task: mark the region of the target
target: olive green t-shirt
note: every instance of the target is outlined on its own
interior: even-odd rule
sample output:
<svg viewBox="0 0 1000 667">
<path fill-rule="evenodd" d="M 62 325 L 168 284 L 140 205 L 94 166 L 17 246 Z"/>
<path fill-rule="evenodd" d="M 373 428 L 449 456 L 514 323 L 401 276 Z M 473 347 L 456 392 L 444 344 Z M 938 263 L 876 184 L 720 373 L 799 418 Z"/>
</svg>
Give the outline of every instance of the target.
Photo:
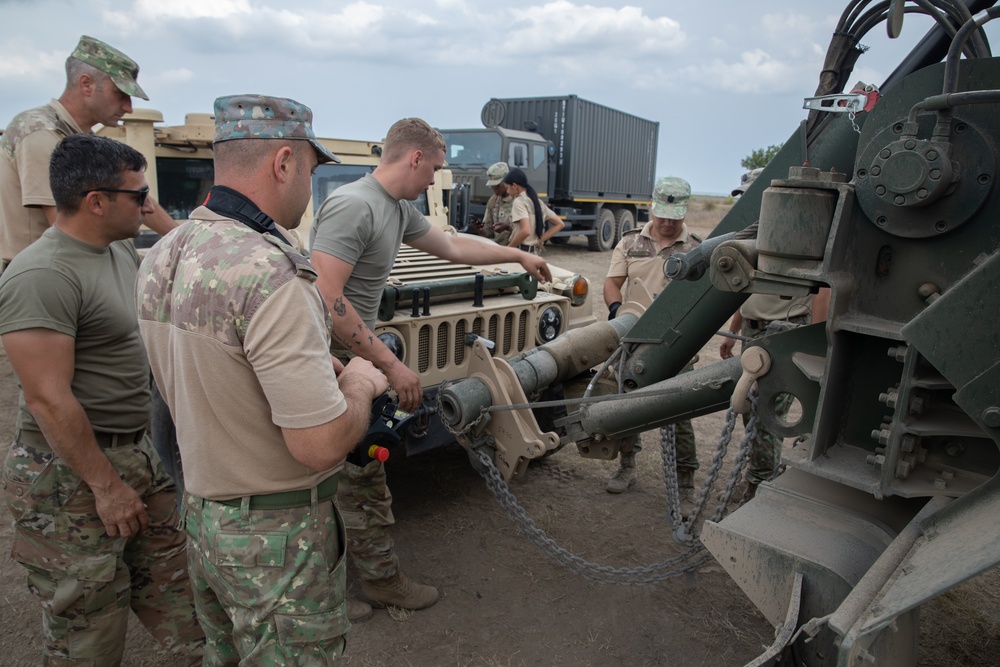
<svg viewBox="0 0 1000 667">
<path fill-rule="evenodd" d="M 320 207 L 312 232 L 311 249 L 329 254 L 353 266 L 354 270 L 344 288 L 344 294 L 368 328 L 374 328 L 383 290 L 400 248 L 400 243 L 409 243 L 422 237 L 430 231 L 430 222 L 408 202 L 394 199 L 370 173 L 363 178 L 337 188 Z"/>
<path fill-rule="evenodd" d="M 134 302 L 134 287 L 139 258 L 130 241 L 118 241 L 105 248 L 80 242 L 52 226 L 39 239 L 17 255 L 0 277 L 0 334 L 37 328 L 53 330 L 73 337 L 75 358 L 72 390 L 96 432 L 123 433 L 137 431 L 148 424 L 150 410 L 150 374 L 144 348 L 140 337 Z M 39 431 L 39 426 L 25 404 L 22 391 L 17 428 Z"/>
</svg>

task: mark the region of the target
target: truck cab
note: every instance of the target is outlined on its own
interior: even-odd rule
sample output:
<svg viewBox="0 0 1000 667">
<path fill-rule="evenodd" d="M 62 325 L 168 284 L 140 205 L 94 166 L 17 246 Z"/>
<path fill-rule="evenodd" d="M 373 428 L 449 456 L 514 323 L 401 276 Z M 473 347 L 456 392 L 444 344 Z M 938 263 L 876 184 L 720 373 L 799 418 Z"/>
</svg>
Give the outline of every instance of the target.
<svg viewBox="0 0 1000 667">
<path fill-rule="evenodd" d="M 541 200 L 548 201 L 548 183 L 554 179 L 555 164 L 551 157 L 555 150 L 543 136 L 534 133 L 495 127 L 479 129 L 447 130 L 442 131 L 446 144 L 446 163 L 453 176 L 454 182 L 467 189 L 470 202 L 469 213 L 481 220 L 485 212 L 485 203 L 493 193 L 487 184 L 486 169 L 495 162 L 506 162 L 508 166 L 522 169 Z"/>
</svg>

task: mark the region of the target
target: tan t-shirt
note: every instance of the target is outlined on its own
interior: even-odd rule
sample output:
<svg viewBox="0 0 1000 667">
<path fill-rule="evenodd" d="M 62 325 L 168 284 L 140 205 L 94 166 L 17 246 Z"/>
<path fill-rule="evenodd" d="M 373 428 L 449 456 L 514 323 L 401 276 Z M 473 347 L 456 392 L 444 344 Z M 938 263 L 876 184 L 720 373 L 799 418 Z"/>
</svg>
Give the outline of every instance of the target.
<svg viewBox="0 0 1000 667">
<path fill-rule="evenodd" d="M 511 208 L 511 219 L 513 227 L 517 227 L 519 221 L 528 218 L 529 235 L 520 243 L 524 245 L 532 245 L 536 243 L 538 239 L 535 229 L 535 216 L 533 204 L 530 199 L 525 193 L 521 193 L 513 200 Z M 516 229 L 512 234 L 516 234 Z"/>
<path fill-rule="evenodd" d="M 687 227 L 682 224 L 681 232 L 672 244 L 659 250 L 657 241 L 651 237 L 652 221 L 645 224 L 639 233 L 626 234 L 614 249 L 607 277 L 625 277 L 626 280 L 622 288 L 623 301 L 627 301 L 633 282 L 640 281 L 655 299 L 664 289 L 669 281 L 663 273 L 665 260 L 674 253 L 688 253 L 700 243 L 689 234 Z"/>
<path fill-rule="evenodd" d="M 308 428 L 331 421 L 346 411 L 346 401 L 338 386 L 329 351 L 330 339 L 328 316 L 315 283 L 316 275 L 307 261 L 290 248 L 271 241 L 248 228 L 201 207 L 192 212 L 192 220 L 169 234 L 148 253 L 140 269 L 136 290 L 140 327 L 157 384 L 175 420 L 187 491 L 206 499 L 223 500 L 242 496 L 312 488 L 336 470 L 311 470 L 294 459 L 284 441 L 281 428 Z"/>
<path fill-rule="evenodd" d="M 64 137 L 85 132 L 58 101 L 53 99 L 46 105 L 20 113 L 11 121 L 0 140 L 0 258 L 8 262 L 18 253 L 39 238 L 49 225 L 41 206 L 54 206 L 49 180 L 49 161 L 54 148 Z"/>
</svg>

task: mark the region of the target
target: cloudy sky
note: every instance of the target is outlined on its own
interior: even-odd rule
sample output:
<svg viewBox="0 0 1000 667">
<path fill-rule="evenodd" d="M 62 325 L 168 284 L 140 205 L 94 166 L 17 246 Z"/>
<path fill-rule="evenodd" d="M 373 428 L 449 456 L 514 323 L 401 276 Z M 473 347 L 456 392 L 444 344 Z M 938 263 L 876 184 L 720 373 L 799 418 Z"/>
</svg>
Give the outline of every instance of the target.
<svg viewBox="0 0 1000 667">
<path fill-rule="evenodd" d="M 439 128 L 479 127 L 481 107 L 492 97 L 575 95 L 661 123 L 657 175 L 683 175 L 697 193 L 728 193 L 741 175 L 740 160 L 754 149 L 785 141 L 804 116 L 801 100 L 814 92 L 827 43 L 847 0 L 718 0 L 698 3 L 661 0 L 635 0 L 627 4 L 590 0 L 508 0 L 493 3 L 453 0 L 0 0 L 0 124 L 5 125 L 14 114 L 58 96 L 64 84 L 63 62 L 82 33 L 107 41 L 135 59 L 141 66 L 140 82 L 152 100 L 137 105 L 162 110 L 167 124 L 182 124 L 185 112 L 210 112 L 216 96 L 239 93 L 265 93 L 294 98 L 313 107 L 318 135 L 378 141 L 399 117 L 420 116 Z M 879 85 L 931 25 L 925 17 L 907 14 L 900 40 L 890 41 L 881 25 L 862 41 L 871 48 L 855 68 L 854 79 Z M 999 20 L 986 26 L 994 42 L 1000 42 Z"/>
</svg>

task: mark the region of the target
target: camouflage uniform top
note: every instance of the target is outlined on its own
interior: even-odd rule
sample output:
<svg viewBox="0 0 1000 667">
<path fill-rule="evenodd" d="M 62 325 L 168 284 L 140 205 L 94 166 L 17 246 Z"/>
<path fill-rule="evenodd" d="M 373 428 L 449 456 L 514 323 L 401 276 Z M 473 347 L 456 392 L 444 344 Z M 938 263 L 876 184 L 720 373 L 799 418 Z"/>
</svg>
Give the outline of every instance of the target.
<svg viewBox="0 0 1000 667">
<path fill-rule="evenodd" d="M 494 235 L 500 232 L 495 231 L 496 225 L 507 225 L 507 231 L 509 231 L 511 222 L 511 211 L 514 198 L 509 196 L 499 196 L 493 193 L 487 203 L 483 221 L 483 227 Z"/>
<path fill-rule="evenodd" d="M 285 444 L 281 428 L 307 428 L 331 421 L 346 411 L 346 401 L 337 384 L 330 357 L 330 320 L 315 284 L 316 274 L 303 255 L 273 237 L 262 234 L 200 206 L 191 215 L 191 220 L 166 236 L 150 251 L 140 269 L 136 289 L 139 324 L 156 381 L 174 417 L 187 491 L 203 498 L 221 500 L 250 495 L 311 488 L 334 472 L 308 469 L 292 457 Z"/>
<path fill-rule="evenodd" d="M 39 238 L 49 226 L 43 210 L 38 207 L 55 205 L 49 184 L 49 162 L 52 151 L 63 137 L 85 133 L 60 102 L 54 99 L 47 104 L 21 113 L 14 117 L 0 139 L 0 258 L 8 262 L 22 250 Z"/>
<path fill-rule="evenodd" d="M 674 253 L 687 253 L 696 248 L 700 241 L 689 233 L 686 225 L 682 224 L 680 233 L 673 243 L 659 250 L 657 240 L 652 238 L 650 231 L 654 222 L 650 221 L 644 225 L 640 231 L 626 234 L 614 249 L 607 277 L 625 277 L 626 281 L 622 289 L 623 301 L 628 301 L 630 290 L 634 281 L 642 282 L 654 300 L 665 287 L 669 281 L 663 273 L 663 266 L 666 259 Z"/>
</svg>

